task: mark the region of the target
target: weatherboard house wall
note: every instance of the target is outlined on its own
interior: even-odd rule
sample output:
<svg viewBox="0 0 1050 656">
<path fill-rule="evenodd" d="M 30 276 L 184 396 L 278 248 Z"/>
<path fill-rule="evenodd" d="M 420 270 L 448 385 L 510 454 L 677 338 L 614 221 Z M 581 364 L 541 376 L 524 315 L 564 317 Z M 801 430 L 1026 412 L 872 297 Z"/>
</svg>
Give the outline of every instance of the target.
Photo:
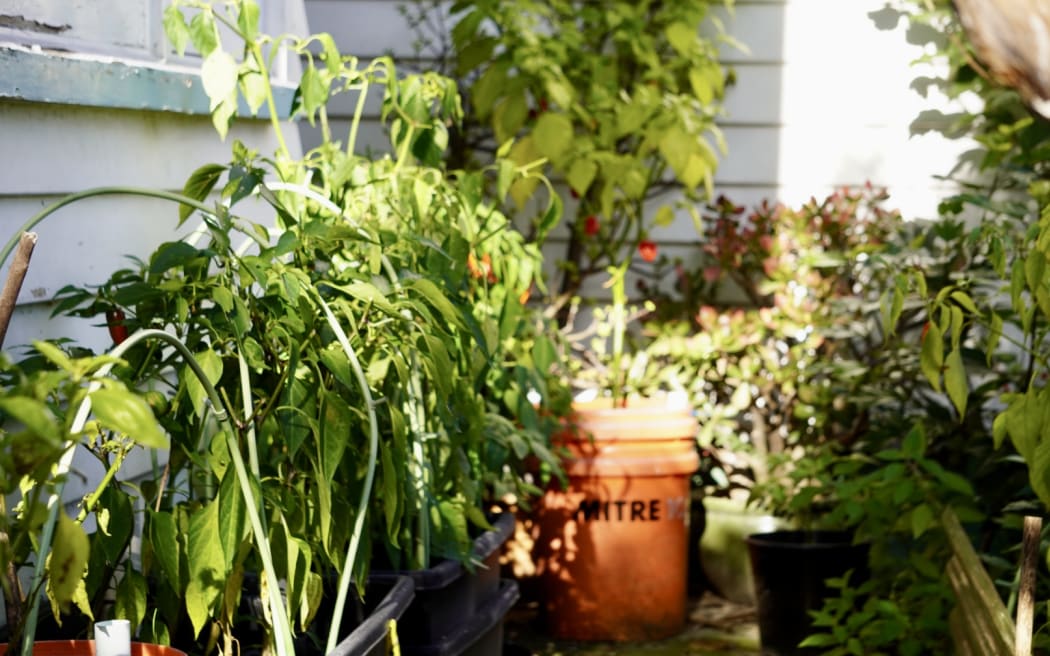
<svg viewBox="0 0 1050 656">
<path fill-rule="evenodd" d="M 0 216 L 0 241 L 16 237 L 25 221 L 62 196 L 94 187 L 115 185 L 180 190 L 190 173 L 203 163 L 229 162 L 232 139 L 239 139 L 263 153 L 276 150 L 267 121 L 241 117 L 224 144 L 213 129 L 198 72 L 201 59 L 191 54 L 178 58 L 162 33 L 162 12 L 168 0 L 0 0 Z M 160 243 L 183 236 L 195 225 L 176 230 L 177 208 L 165 201 L 107 195 L 69 206 L 35 227 L 38 240 L 3 347 L 17 357 L 34 339 L 68 337 L 99 351 L 111 346 L 107 330 L 88 321 L 50 318 L 54 293 L 67 284 L 90 285 L 104 281 L 113 270 L 131 265 L 128 256 L 145 257 Z M 305 11 L 301 0 L 261 0 L 262 29 L 272 33 L 305 32 Z M 285 85 L 298 72 L 298 62 L 288 58 L 274 82 Z"/>
</svg>

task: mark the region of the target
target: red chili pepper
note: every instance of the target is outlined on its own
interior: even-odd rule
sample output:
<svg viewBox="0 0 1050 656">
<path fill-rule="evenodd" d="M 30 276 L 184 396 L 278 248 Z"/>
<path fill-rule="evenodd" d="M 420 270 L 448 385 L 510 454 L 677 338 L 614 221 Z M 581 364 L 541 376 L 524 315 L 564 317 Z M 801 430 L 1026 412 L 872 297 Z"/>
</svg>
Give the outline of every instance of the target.
<svg viewBox="0 0 1050 656">
<path fill-rule="evenodd" d="M 585 220 L 584 231 L 587 235 L 592 236 L 597 235 L 600 229 L 600 222 L 597 216 L 593 215 L 589 215 Z"/>
<path fill-rule="evenodd" d="M 119 309 L 111 309 L 106 312 L 106 320 L 109 333 L 115 345 L 119 345 L 128 338 L 128 329 L 125 321 L 126 317 L 123 311 Z"/>
<path fill-rule="evenodd" d="M 639 253 L 643 260 L 647 262 L 653 262 L 657 258 L 658 248 L 654 242 L 648 240 L 644 240 L 639 243 L 638 247 Z"/>
</svg>

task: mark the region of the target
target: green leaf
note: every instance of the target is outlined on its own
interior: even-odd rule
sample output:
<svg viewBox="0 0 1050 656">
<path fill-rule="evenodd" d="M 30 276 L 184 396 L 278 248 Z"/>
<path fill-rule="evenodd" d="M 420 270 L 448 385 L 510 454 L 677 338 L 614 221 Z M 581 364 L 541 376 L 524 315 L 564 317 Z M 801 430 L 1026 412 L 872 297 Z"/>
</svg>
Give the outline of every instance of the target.
<svg viewBox="0 0 1050 656">
<path fill-rule="evenodd" d="M 466 328 L 463 320 L 456 308 L 448 298 L 437 286 L 434 282 L 426 278 L 416 278 L 406 288 L 418 293 L 433 307 L 437 310 L 448 323 L 460 328 Z"/>
<path fill-rule="evenodd" d="M 314 126 L 314 117 L 318 110 L 327 103 L 329 92 L 329 85 L 312 65 L 307 65 L 301 77 L 299 88 L 299 95 L 303 110 L 310 124 Z"/>
<path fill-rule="evenodd" d="M 689 72 L 689 82 L 695 96 L 703 105 L 708 105 L 714 102 L 716 98 L 721 97 L 724 91 L 724 78 L 721 70 L 718 65 L 713 64 L 691 68 Z"/>
<path fill-rule="evenodd" d="M 90 552 L 89 539 L 82 526 L 69 517 L 64 511 L 59 510 L 53 538 L 53 547 L 48 559 L 48 594 L 54 604 L 64 609 L 74 600 L 78 587 L 82 586 L 88 563 Z"/>
<path fill-rule="evenodd" d="M 965 415 L 969 386 L 960 349 L 954 349 L 948 354 L 945 364 L 945 384 L 949 397 L 961 417 Z"/>
<path fill-rule="evenodd" d="M 1037 444 L 1032 459 L 1028 461 L 1029 477 L 1032 488 L 1044 505 L 1050 505 L 1050 440 L 1044 438 Z"/>
<path fill-rule="evenodd" d="M 74 365 L 72 361 L 62 350 L 52 343 L 39 340 L 33 342 L 34 348 L 44 356 L 48 360 L 54 364 L 59 368 L 67 372 L 74 372 Z"/>
<path fill-rule="evenodd" d="M 224 562 L 224 558 L 219 531 L 219 501 L 215 500 L 190 517 L 187 539 L 187 561 L 189 568 L 189 579 L 184 600 L 185 606 L 193 628 L 194 636 L 199 635 L 218 604 L 223 590 L 223 575 L 218 565 Z"/>
<path fill-rule="evenodd" d="M 330 394 L 325 398 L 324 419 L 321 424 L 321 439 L 319 456 L 322 468 L 322 473 L 325 480 L 333 480 L 340 465 L 350 437 L 351 427 L 357 417 L 340 395 Z"/>
<path fill-rule="evenodd" d="M 507 157 L 519 166 L 526 166 L 542 158 L 535 144 L 535 140 L 531 134 L 515 141 Z M 539 183 L 539 178 L 535 176 L 519 177 L 512 185 L 510 192 L 511 197 L 519 209 L 524 207 L 527 202 L 532 196 Z"/>
<path fill-rule="evenodd" d="M 474 107 L 479 119 L 484 120 L 491 114 L 494 103 L 506 89 L 507 83 L 507 66 L 503 64 L 496 64 L 488 68 L 481 76 L 472 88 L 472 95 Z"/>
<path fill-rule="evenodd" d="M 573 141 L 573 127 L 569 118 L 562 114 L 548 111 L 541 115 L 532 131 L 532 135 L 536 148 L 540 154 L 550 160 L 557 167 L 562 157 L 569 149 Z"/>
<path fill-rule="evenodd" d="M 168 447 L 168 438 L 161 429 L 148 404 L 143 398 L 124 389 L 114 388 L 102 388 L 91 393 L 90 397 L 94 414 L 100 419 L 103 425 L 129 437 L 138 444 L 146 447 L 163 449 Z"/>
<path fill-rule="evenodd" d="M 501 202 L 505 199 L 516 174 L 516 168 L 513 162 L 502 158 L 498 160 L 497 189 L 497 197 Z"/>
<path fill-rule="evenodd" d="M 190 30 L 180 9 L 176 6 L 172 4 L 165 8 L 163 16 L 163 24 L 164 30 L 173 47 L 179 56 L 184 55 L 186 47 L 190 39 Z"/>
<path fill-rule="evenodd" d="M 923 373 L 932 386 L 937 392 L 941 392 L 941 379 L 944 362 L 944 349 L 943 338 L 937 326 L 927 324 L 928 328 L 922 338 L 920 358 L 920 366 Z"/>
<path fill-rule="evenodd" d="M 148 588 L 146 579 L 141 573 L 129 568 L 124 571 L 116 590 L 115 606 L 113 611 L 115 616 L 130 621 L 132 633 L 133 634 L 141 623 L 146 614 Z"/>
<path fill-rule="evenodd" d="M 252 71 L 243 74 L 240 78 L 240 85 L 242 93 L 248 105 L 250 111 L 253 116 L 257 115 L 259 110 L 265 102 L 267 93 L 267 81 L 264 75 L 258 72 Z"/>
<path fill-rule="evenodd" d="M 905 456 L 909 458 L 916 459 L 924 456 L 927 446 L 927 441 L 925 431 L 921 424 L 916 424 L 905 437 L 902 444 L 902 450 Z"/>
<path fill-rule="evenodd" d="M 236 94 L 234 90 L 231 96 L 219 103 L 212 111 L 212 124 L 223 141 L 228 132 L 230 124 L 237 111 L 237 105 Z"/>
<path fill-rule="evenodd" d="M 189 197 L 202 202 L 206 199 L 227 169 L 225 165 L 213 164 L 205 164 L 194 171 L 184 185 L 183 194 Z M 179 204 L 179 226 L 196 210 L 192 206 Z"/>
<path fill-rule="evenodd" d="M 549 203 L 547 208 L 537 225 L 537 237 L 538 243 L 543 243 L 550 231 L 560 222 L 563 212 L 563 202 L 560 196 L 556 194 L 552 194 L 549 199 Z"/>
<path fill-rule="evenodd" d="M 254 41 L 258 35 L 259 25 L 259 5 L 253 0 L 246 0 L 240 4 L 241 10 L 237 17 L 237 24 L 243 39 L 248 42 Z"/>
<path fill-rule="evenodd" d="M 528 115 L 528 110 L 524 91 L 518 91 L 517 93 L 507 96 L 498 102 L 494 107 L 492 121 L 497 143 L 503 143 L 515 136 L 519 130 L 523 126 Z"/>
<path fill-rule="evenodd" d="M 187 364 L 182 370 L 182 377 L 185 383 L 187 393 L 197 415 L 203 417 L 207 403 L 207 395 L 203 386 Z M 221 359 L 214 351 L 208 350 L 198 353 L 195 357 L 209 382 L 213 385 L 217 383 L 221 376 L 223 367 Z"/>
<path fill-rule="evenodd" d="M 581 157 L 574 160 L 567 174 L 566 179 L 571 188 L 581 197 L 585 195 L 588 189 L 591 185 L 597 174 L 599 169 L 598 164 L 593 160 Z"/>
<path fill-rule="evenodd" d="M 1003 332 L 1003 319 L 997 314 L 993 312 L 990 316 L 990 321 L 989 332 L 986 344 L 986 362 L 990 368 L 997 352 L 999 343 Z"/>
<path fill-rule="evenodd" d="M 395 464 L 391 444 L 384 440 L 380 445 L 380 459 L 383 490 L 383 507 L 388 539 L 395 544 L 399 542 L 398 535 L 402 510 L 401 496 L 399 492 L 399 484 L 401 479 L 400 470 Z"/>
<path fill-rule="evenodd" d="M 949 296 L 970 313 L 978 316 L 980 313 L 971 297 L 963 291 L 955 290 Z"/>
<path fill-rule="evenodd" d="M 61 443 L 65 438 L 56 419 L 46 404 L 33 398 L 22 396 L 11 396 L 4 398 L 0 398 L 0 410 L 22 424 L 35 435 L 55 444 Z"/>
<path fill-rule="evenodd" d="M 913 538 L 918 538 L 925 533 L 928 528 L 935 522 L 935 515 L 931 507 L 927 504 L 923 503 L 915 507 L 910 514 L 910 522 Z"/>
<path fill-rule="evenodd" d="M 1037 290 L 1043 285 L 1046 268 L 1046 258 L 1041 252 L 1030 252 L 1025 260 L 1025 279 L 1030 290 Z"/>
<path fill-rule="evenodd" d="M 202 57 L 206 58 L 213 53 L 218 46 L 218 35 L 213 14 L 208 10 L 198 12 L 191 20 L 188 29 L 190 38 L 194 46 Z"/>
<path fill-rule="evenodd" d="M 224 566 L 223 571 L 224 579 L 234 564 L 235 557 L 248 530 L 247 521 L 247 512 L 244 500 L 240 490 L 235 468 L 229 467 L 222 478 L 217 500 L 218 512 L 219 540 L 224 556 Z"/>
<path fill-rule="evenodd" d="M 355 281 L 348 285 L 338 286 L 333 285 L 332 287 L 341 291 L 353 298 L 372 304 L 378 309 L 392 316 L 400 317 L 395 307 L 379 288 L 372 284 L 361 281 Z"/>
<path fill-rule="evenodd" d="M 413 198 L 415 202 L 417 213 L 421 220 L 427 217 L 434 195 L 434 187 L 421 178 L 416 178 L 413 183 Z"/>
<path fill-rule="evenodd" d="M 544 82 L 544 87 L 553 106 L 565 109 L 570 107 L 573 101 L 574 95 L 572 88 L 561 79 L 552 77 L 547 77 Z"/>
<path fill-rule="evenodd" d="M 674 222 L 675 216 L 673 208 L 667 205 L 662 205 L 657 211 L 653 219 L 655 226 L 664 227 L 670 226 Z"/>
<path fill-rule="evenodd" d="M 171 269 L 185 266 L 205 257 L 202 251 L 183 241 L 176 241 L 163 244 L 156 250 L 151 259 L 149 269 L 150 275 L 159 275 Z"/>
<path fill-rule="evenodd" d="M 699 39 L 699 33 L 695 28 L 686 23 L 680 22 L 675 22 L 667 26 L 665 31 L 668 41 L 671 45 L 680 55 L 687 56 L 697 47 L 697 42 Z"/>
<path fill-rule="evenodd" d="M 174 517 L 169 512 L 157 512 L 149 511 L 149 539 L 152 546 L 154 557 L 159 565 L 162 574 L 177 590 L 180 584 L 180 544 L 178 532 Z"/>
</svg>

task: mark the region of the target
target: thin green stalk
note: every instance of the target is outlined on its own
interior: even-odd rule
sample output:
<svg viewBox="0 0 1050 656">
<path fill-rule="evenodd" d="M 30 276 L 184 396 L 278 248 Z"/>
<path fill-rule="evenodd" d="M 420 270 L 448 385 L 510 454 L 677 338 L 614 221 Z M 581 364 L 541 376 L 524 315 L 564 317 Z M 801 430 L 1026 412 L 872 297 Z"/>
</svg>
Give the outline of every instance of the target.
<svg viewBox="0 0 1050 656">
<path fill-rule="evenodd" d="M 360 124 L 362 120 L 366 100 L 370 84 L 366 81 L 361 83 L 361 90 L 354 112 L 348 137 L 346 150 L 349 155 L 355 153 L 356 142 Z"/>
<path fill-rule="evenodd" d="M 113 479 L 126 458 L 127 450 L 122 447 L 117 453 L 112 463 L 108 467 L 106 472 L 94 491 L 89 496 L 85 498 L 75 522 L 81 523 L 85 520 L 90 509 L 96 505 L 105 489 Z"/>
<path fill-rule="evenodd" d="M 610 365 L 613 406 L 618 407 L 626 403 L 626 399 L 622 398 L 624 394 L 624 383 L 621 379 L 622 375 L 622 360 L 624 349 L 624 334 L 626 330 L 626 275 L 630 260 L 617 267 L 610 268 L 612 295 L 612 359 Z"/>
<path fill-rule="evenodd" d="M 256 445 L 255 423 L 253 419 L 253 408 L 251 400 L 251 391 L 248 367 L 242 353 L 238 350 L 238 363 L 241 385 L 243 409 L 247 432 L 246 439 L 248 451 L 250 469 L 257 480 L 260 476 L 260 471 L 257 444 Z"/>
<path fill-rule="evenodd" d="M 199 201 L 179 193 L 153 189 L 120 186 L 94 188 L 68 195 L 41 210 L 29 219 L 16 231 L 0 252 L 0 266 L 4 263 L 17 245 L 22 234 L 31 230 L 45 218 L 67 205 L 80 200 L 96 196 L 115 195 L 128 195 L 159 198 L 169 200 L 192 207 L 210 215 L 214 214 L 213 209 Z"/>
<path fill-rule="evenodd" d="M 257 41 L 252 41 L 249 46 L 253 57 L 262 71 L 262 76 L 264 80 L 265 100 L 274 134 L 278 142 L 278 149 L 279 159 L 286 160 L 290 158 L 289 152 L 280 123 L 269 75 L 269 69 L 265 58 L 262 52 L 261 47 Z M 245 38 L 245 43 L 249 42 Z"/>
<path fill-rule="evenodd" d="M 377 460 L 379 435 L 378 422 L 375 412 L 375 405 L 365 373 L 345 333 L 331 309 L 319 293 L 316 297 L 337 340 L 347 356 L 355 377 L 360 385 L 365 400 L 369 423 L 369 452 L 363 491 L 359 504 L 340 580 L 325 653 L 331 653 L 338 642 L 341 622 L 353 572 L 356 555 L 364 527 L 364 522 L 373 484 Z"/>
</svg>

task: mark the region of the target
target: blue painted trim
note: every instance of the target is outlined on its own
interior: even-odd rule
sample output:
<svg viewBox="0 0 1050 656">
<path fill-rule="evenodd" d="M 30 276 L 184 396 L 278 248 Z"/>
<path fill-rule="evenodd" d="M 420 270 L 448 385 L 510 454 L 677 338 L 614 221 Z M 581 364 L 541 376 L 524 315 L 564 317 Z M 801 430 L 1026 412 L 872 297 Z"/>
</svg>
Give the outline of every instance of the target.
<svg viewBox="0 0 1050 656">
<path fill-rule="evenodd" d="M 208 99 L 204 92 L 199 75 L 116 61 L 103 61 L 72 58 L 53 53 L 33 52 L 0 46 L 0 98 L 60 104 L 161 111 L 206 115 L 210 114 Z M 283 118 L 287 118 L 291 107 L 294 88 L 274 86 L 275 102 Z M 242 98 L 238 114 L 244 118 L 251 115 Z M 268 113 L 264 105 L 257 116 L 267 119 Z"/>
</svg>

